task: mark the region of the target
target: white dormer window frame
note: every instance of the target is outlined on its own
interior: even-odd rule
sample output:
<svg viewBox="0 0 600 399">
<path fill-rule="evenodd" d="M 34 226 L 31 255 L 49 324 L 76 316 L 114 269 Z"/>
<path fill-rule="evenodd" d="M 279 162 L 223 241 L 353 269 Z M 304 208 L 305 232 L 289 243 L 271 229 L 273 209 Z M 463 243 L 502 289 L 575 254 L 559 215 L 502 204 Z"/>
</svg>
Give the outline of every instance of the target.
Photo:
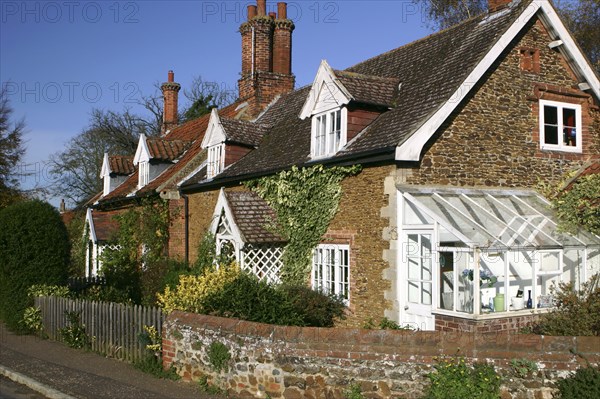
<svg viewBox="0 0 600 399">
<path fill-rule="evenodd" d="M 149 183 L 149 179 L 150 169 L 149 161 L 141 161 L 138 165 L 138 189 L 140 189 L 147 185 Z"/>
<path fill-rule="evenodd" d="M 313 159 L 331 156 L 338 152 L 340 149 L 344 147 L 347 141 L 347 107 L 337 107 L 317 114 L 312 117 L 311 142 L 311 155 Z"/>
<path fill-rule="evenodd" d="M 151 157 L 147 142 L 146 136 L 142 133 L 139 140 L 137 149 L 134 157 L 133 164 L 138 166 L 138 189 L 142 188 L 149 183 L 150 179 L 150 161 Z"/>
<path fill-rule="evenodd" d="M 213 178 L 217 175 L 222 172 L 224 168 L 225 154 L 225 143 L 220 143 L 208 147 L 207 168 L 207 178 L 209 179 Z"/>
<path fill-rule="evenodd" d="M 543 150 L 551 150 L 565 152 L 582 153 L 582 113 L 580 104 L 552 101 L 539 99 L 539 106 L 540 148 Z"/>
<path fill-rule="evenodd" d="M 103 196 L 107 196 L 111 191 L 111 175 L 110 177 L 111 172 L 109 158 L 108 153 L 104 154 L 102 169 L 101 170 L 100 176 L 103 180 Z"/>
<path fill-rule="evenodd" d="M 311 128 L 311 159 L 317 159 L 332 156 L 347 144 L 347 125 L 348 115 L 347 104 L 354 99 L 350 93 L 336 76 L 334 71 L 324 59 L 318 70 L 310 92 L 304 104 L 299 116 L 303 120 L 310 117 L 312 121 Z"/>
</svg>

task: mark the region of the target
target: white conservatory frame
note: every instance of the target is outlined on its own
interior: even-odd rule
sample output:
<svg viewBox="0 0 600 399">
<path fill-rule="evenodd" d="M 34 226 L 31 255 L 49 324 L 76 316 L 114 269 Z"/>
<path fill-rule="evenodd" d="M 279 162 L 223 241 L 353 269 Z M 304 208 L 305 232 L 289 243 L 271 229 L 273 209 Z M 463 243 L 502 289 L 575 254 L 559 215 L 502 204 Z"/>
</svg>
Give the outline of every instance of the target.
<svg viewBox="0 0 600 399">
<path fill-rule="evenodd" d="M 425 295 L 431 295 L 429 317 L 434 318 L 436 314 L 471 319 L 485 319 L 543 312 L 552 306 L 551 286 L 561 281 L 574 281 L 577 287 L 590 278 L 592 274 L 600 272 L 600 237 L 582 231 L 576 235 L 561 233 L 545 199 L 533 191 L 521 190 L 468 189 L 398 186 L 398 219 L 400 248 L 398 261 L 399 269 L 398 289 L 400 306 L 406 303 L 405 312 L 414 296 L 409 297 L 409 276 L 417 264 L 410 255 L 415 250 L 407 245 L 420 233 L 432 238 L 430 268 L 425 274 L 430 273 L 431 288 Z M 503 295 L 504 309 L 493 309 L 496 303 L 501 305 L 502 301 L 493 301 Z M 530 308 L 525 305 L 530 294 L 532 299 Z M 518 291 L 523 292 L 523 299 L 516 298 Z M 401 306 L 400 320 L 406 320 Z M 426 301 L 415 304 L 423 308 Z"/>
</svg>

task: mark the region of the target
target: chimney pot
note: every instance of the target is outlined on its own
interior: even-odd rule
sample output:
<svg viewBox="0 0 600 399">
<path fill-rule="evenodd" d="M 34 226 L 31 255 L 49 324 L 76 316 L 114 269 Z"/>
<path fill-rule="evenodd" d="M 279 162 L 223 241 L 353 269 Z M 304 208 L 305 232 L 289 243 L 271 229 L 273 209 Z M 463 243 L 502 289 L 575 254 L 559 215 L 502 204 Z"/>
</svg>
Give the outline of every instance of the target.
<svg viewBox="0 0 600 399">
<path fill-rule="evenodd" d="M 283 2 L 279 2 L 278 4 L 277 2 L 278 12 L 278 18 L 281 19 L 287 19 L 287 3 Z"/>
<path fill-rule="evenodd" d="M 257 0 L 258 14 L 260 16 L 265 16 L 266 14 L 266 0 Z"/>
<path fill-rule="evenodd" d="M 174 72 L 171 70 L 169 70 L 168 73 L 168 82 L 174 82 Z"/>
<path fill-rule="evenodd" d="M 269 12 L 269 14 L 268 14 L 271 19 L 275 19 L 276 17 L 276 13 L 274 12 Z"/>
<path fill-rule="evenodd" d="M 257 6 L 255 5 L 250 5 L 247 7 L 248 13 L 248 21 L 249 21 L 255 17 L 256 17 L 257 13 Z"/>
</svg>

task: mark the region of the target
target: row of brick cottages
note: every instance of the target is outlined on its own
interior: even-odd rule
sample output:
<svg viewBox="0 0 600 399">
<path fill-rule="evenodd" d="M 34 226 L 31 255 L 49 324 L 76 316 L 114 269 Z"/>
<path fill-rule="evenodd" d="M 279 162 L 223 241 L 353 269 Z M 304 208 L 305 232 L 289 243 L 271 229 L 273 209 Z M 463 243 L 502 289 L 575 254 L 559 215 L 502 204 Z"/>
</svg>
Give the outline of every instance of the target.
<svg viewBox="0 0 600 399">
<path fill-rule="evenodd" d="M 242 267 L 269 281 L 277 281 L 285 241 L 265 225 L 274 217 L 274 210 L 256 194 L 245 189 L 240 182 L 298 166 L 362 164 L 362 172 L 342 181 L 343 193 L 337 214 L 314 252 L 310 281 L 313 287 L 345 296 L 349 311 L 348 325 L 362 325 L 366 320 L 387 318 L 425 330 L 456 328 L 471 330 L 510 320 L 513 329 L 552 304 L 550 287 L 560 281 L 582 282 L 600 270 L 600 238 L 583 231 L 576 235 L 561 233 L 545 199 L 530 188 L 539 183 L 555 183 L 568 171 L 596 164 L 600 156 L 600 80 L 548 1 L 511 2 L 446 30 L 372 58 L 344 70 L 334 70 L 323 60 L 312 85 L 295 90 L 291 64 L 291 42 L 294 23 L 286 18 L 285 3 L 278 3 L 278 14 L 266 15 L 264 0 L 248 8 L 248 20 L 242 24 L 242 73 L 239 82 L 240 99 L 231 105 L 185 124 L 177 125 L 177 95 L 180 88 L 171 71 L 164 85 L 164 133 L 158 138 L 141 137 L 134 157 L 106 156 L 101 172 L 105 189 L 93 200 L 87 216 L 90 232 L 87 275 L 95 275 L 101 267 L 98 255 L 117 227 L 112 216 L 146 196 L 168 198 L 172 216 L 168 252 L 171 257 L 193 261 L 198 241 L 210 230 L 216 237 L 217 250 L 231 249 Z"/>
</svg>

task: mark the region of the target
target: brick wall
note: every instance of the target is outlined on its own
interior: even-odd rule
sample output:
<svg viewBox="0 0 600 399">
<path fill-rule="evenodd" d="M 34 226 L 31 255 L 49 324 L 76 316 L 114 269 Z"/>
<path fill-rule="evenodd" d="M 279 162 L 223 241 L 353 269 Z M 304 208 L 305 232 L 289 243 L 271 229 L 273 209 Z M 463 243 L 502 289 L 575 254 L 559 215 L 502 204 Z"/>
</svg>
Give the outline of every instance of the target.
<svg viewBox="0 0 600 399">
<path fill-rule="evenodd" d="M 426 146 L 424 155 L 419 167 L 414 169 L 408 183 L 471 186 L 535 187 L 539 181 L 555 182 L 567 171 L 579 166 L 589 159 L 600 157 L 600 112 L 590 95 L 576 89 L 577 80 L 559 52 L 551 49 L 546 45 L 552 40 L 539 21 L 532 22 L 526 33 L 516 38 L 507 51 L 503 59 L 495 64 L 465 102 L 439 130 Z M 538 116 L 538 102 L 539 98 L 573 102 L 582 104 L 583 127 L 583 154 L 540 150 Z M 522 48 L 539 50 L 539 71 L 522 69 Z"/>
<path fill-rule="evenodd" d="M 351 140 L 361 131 L 380 115 L 381 115 L 381 111 L 366 108 L 362 109 L 358 109 L 354 107 L 350 107 L 348 110 L 347 125 L 347 141 Z"/>
<path fill-rule="evenodd" d="M 238 161 L 252 150 L 251 148 L 243 146 L 230 144 L 226 144 L 225 149 L 225 159 L 224 163 L 226 167 Z"/>
<path fill-rule="evenodd" d="M 210 191 L 196 193 L 189 195 L 188 205 L 189 219 L 189 230 L 188 235 L 190 252 L 189 257 L 191 264 L 197 259 L 197 248 L 200 241 L 208 231 L 212 222 L 213 215 L 219 194 L 219 189 L 215 189 Z M 244 186 L 236 186 L 225 189 L 229 191 L 245 190 Z"/>
<path fill-rule="evenodd" d="M 169 258 L 180 260 L 185 260 L 185 204 L 183 199 L 169 199 L 169 233 L 168 252 Z"/>
<path fill-rule="evenodd" d="M 393 307 L 384 294 L 390 289 L 391 281 L 383 275 L 389 265 L 382 256 L 391 244 L 383 238 L 383 230 L 390 225 L 389 219 L 382 217 L 381 210 L 389 205 L 389 199 L 384 190 L 384 180 L 394 172 L 395 166 L 367 167 L 360 174 L 345 179 L 342 183 L 343 192 L 337 213 L 330 224 L 327 234 L 323 238 L 322 243 L 346 239 L 350 245 L 350 301 L 348 319 L 341 323 L 348 326 L 362 326 L 370 317 L 378 321 L 384 316 L 385 310 Z"/>
<path fill-rule="evenodd" d="M 504 333 L 460 333 L 346 329 L 307 328 L 275 326 L 187 313 L 175 311 L 168 316 L 163 329 L 163 364 L 166 369 L 173 365 L 185 381 L 197 380 L 206 375 L 210 383 L 226 389 L 237 397 L 246 398 L 264 397 L 281 398 L 342 398 L 350 383 L 359 384 L 366 398 L 420 398 L 428 383 L 426 376 L 432 369 L 436 357 L 460 355 L 466 357 L 467 362 L 486 361 L 493 364 L 502 378 L 502 398 L 551 398 L 556 380 L 586 363 L 571 353 L 571 349 L 584 355 L 593 364 L 600 362 L 600 337 L 552 337 L 532 335 L 512 335 Z M 227 370 L 219 373 L 212 370 L 208 349 L 215 340 L 227 346 L 231 357 Z M 509 362 L 513 359 L 527 359 L 537 363 L 539 371 L 523 379 L 511 374 Z"/>
<path fill-rule="evenodd" d="M 524 328 L 530 326 L 540 318 L 538 314 L 521 315 L 517 316 L 513 315 L 506 315 L 506 317 L 493 319 L 479 320 L 475 320 L 446 315 L 435 314 L 435 331 L 452 332 L 485 333 L 494 333 L 498 332 L 507 333 L 518 333 Z"/>
<path fill-rule="evenodd" d="M 191 264 L 197 259 L 197 253 L 198 245 L 208 230 L 211 224 L 214 210 L 217 202 L 219 191 L 215 190 L 216 191 L 203 192 L 191 194 L 188 198 L 189 226 L 188 236 L 189 244 L 189 258 Z"/>
</svg>

